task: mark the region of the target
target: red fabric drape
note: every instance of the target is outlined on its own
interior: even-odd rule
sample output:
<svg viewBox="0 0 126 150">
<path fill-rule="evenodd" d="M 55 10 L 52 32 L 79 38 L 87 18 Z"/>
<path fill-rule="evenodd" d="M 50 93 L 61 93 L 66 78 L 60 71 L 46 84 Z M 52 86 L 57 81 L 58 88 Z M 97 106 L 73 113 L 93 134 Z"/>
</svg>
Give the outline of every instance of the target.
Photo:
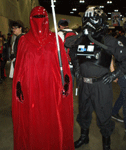
<svg viewBox="0 0 126 150">
<path fill-rule="evenodd" d="M 58 59 L 57 48 L 56 43 L 55 34 L 49 31 L 48 22 L 48 16 L 46 11 L 43 7 L 39 6 L 33 9 L 30 16 L 31 28 L 29 32 L 21 37 L 19 41 L 13 80 L 12 99 L 12 115 L 13 119 L 14 139 L 14 150 L 74 150 L 73 133 L 73 108 L 72 85 L 72 80 L 66 54 L 63 43 L 59 38 L 59 41 L 61 50 L 62 64 L 63 62 L 64 77 L 67 73 L 70 79 L 68 94 L 68 96 L 62 96 L 62 84 Z M 17 83 L 20 83 L 21 87 L 21 92 L 20 99 L 17 95 Z M 33 15 L 38 15 L 45 15 L 45 18 L 34 18 L 33 20 Z M 37 23 L 38 19 L 41 23 L 37 28 Z M 36 30 L 39 28 L 41 30 Z M 43 25 L 43 21 L 45 22 Z"/>
</svg>

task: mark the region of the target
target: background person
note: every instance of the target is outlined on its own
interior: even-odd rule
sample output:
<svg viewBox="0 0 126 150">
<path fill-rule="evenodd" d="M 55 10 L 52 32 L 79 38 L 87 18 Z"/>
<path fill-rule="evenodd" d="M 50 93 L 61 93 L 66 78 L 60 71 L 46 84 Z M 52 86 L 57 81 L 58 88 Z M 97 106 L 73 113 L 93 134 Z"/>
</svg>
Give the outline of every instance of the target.
<svg viewBox="0 0 126 150">
<path fill-rule="evenodd" d="M 113 107 L 112 114 L 112 118 L 120 122 L 124 122 L 125 128 L 125 133 L 126 131 L 126 74 L 123 74 L 125 75 L 119 77 L 117 83 L 118 81 L 118 83 L 120 87 L 120 94 Z M 126 32 L 125 34 L 119 37 L 118 40 L 120 40 L 125 47 L 126 45 L 126 34 L 125 36 Z M 122 106 L 123 106 L 123 115 L 124 119 L 119 115 L 119 111 Z M 120 63 L 119 61 L 115 60 L 116 67 L 118 67 Z M 125 21 L 123 25 L 125 32 L 126 30 L 126 22 Z"/>
<path fill-rule="evenodd" d="M 10 57 L 11 61 L 10 71 L 9 78 L 13 78 L 14 68 L 15 65 L 17 52 L 18 42 L 20 38 L 24 33 L 23 32 L 23 27 L 24 29 L 23 24 L 21 21 L 14 21 L 12 25 L 13 36 L 12 37 L 12 49 Z"/>
<path fill-rule="evenodd" d="M 13 22 L 12 27 L 13 34 L 17 36 L 16 37 L 14 44 L 14 51 L 11 55 L 11 57 L 10 55 L 11 60 L 15 58 L 16 58 L 17 50 L 18 42 L 20 38 L 23 34 L 23 23 L 20 21 L 15 22 L 17 21 Z"/>
<path fill-rule="evenodd" d="M 71 29 L 69 29 L 69 21 L 65 19 L 61 19 L 58 23 L 58 27 L 59 29 L 58 34 L 64 43 L 65 43 L 66 38 L 77 34 L 77 32 L 76 32 Z M 69 65 L 71 72 L 72 78 L 73 86 L 74 88 L 74 74 L 73 65 L 71 61 L 71 59 L 69 55 L 69 48 L 65 47 L 66 52 L 69 64 Z"/>
<path fill-rule="evenodd" d="M 7 40 L 4 38 L 3 50 L 2 54 L 1 67 L 1 79 L 4 80 L 5 80 L 7 76 L 6 77 L 5 67 L 6 63 L 9 59 L 9 50 L 10 46 L 9 48 L 10 44 L 10 38 L 8 35 Z"/>
</svg>

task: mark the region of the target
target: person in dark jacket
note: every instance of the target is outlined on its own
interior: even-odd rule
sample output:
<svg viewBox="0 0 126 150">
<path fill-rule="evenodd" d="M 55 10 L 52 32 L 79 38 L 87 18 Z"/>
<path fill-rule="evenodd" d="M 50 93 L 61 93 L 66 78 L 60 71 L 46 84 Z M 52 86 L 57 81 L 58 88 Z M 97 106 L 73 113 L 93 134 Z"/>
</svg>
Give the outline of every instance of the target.
<svg viewBox="0 0 126 150">
<path fill-rule="evenodd" d="M 23 34 L 24 26 L 23 28 L 23 23 L 20 21 L 16 21 L 18 22 L 13 22 L 12 27 L 13 34 L 17 36 L 14 42 L 14 44 L 12 44 L 12 49 L 10 57 L 11 61 L 10 71 L 9 78 L 13 78 L 14 68 L 16 60 L 17 51 L 18 47 L 18 43 L 20 38 Z"/>
<path fill-rule="evenodd" d="M 82 19 L 83 26 L 83 30 L 82 34 L 76 41 L 70 49 L 70 55 L 74 66 L 76 78 L 78 78 L 79 84 L 79 113 L 77 117 L 77 121 L 81 128 L 81 135 L 79 139 L 74 143 L 76 148 L 80 147 L 80 146 L 89 142 L 89 128 L 91 123 L 92 115 L 93 110 L 95 110 L 97 118 L 97 124 L 100 129 L 101 135 L 102 133 L 103 150 L 110 150 L 110 137 L 114 129 L 115 125 L 114 121 L 111 120 L 112 110 L 113 91 L 112 90 L 112 81 L 118 77 L 126 73 L 126 47 L 119 41 L 113 37 L 107 34 L 107 27 L 108 29 L 107 21 L 107 17 L 103 10 L 98 7 L 89 7 L 85 13 Z M 119 61 L 119 66 L 114 72 L 110 72 L 110 67 L 112 55 Z"/>
<path fill-rule="evenodd" d="M 125 128 L 125 133 L 126 131 L 126 74 L 125 74 L 117 79 L 119 80 L 117 81 L 120 87 L 120 94 L 114 105 L 112 112 L 112 118 L 120 122 L 124 122 Z M 126 32 L 125 34 L 119 37 L 118 40 L 120 40 L 124 45 L 125 47 L 126 45 Z M 124 119 L 119 115 L 119 111 L 122 106 L 123 106 L 123 115 Z M 123 26 L 124 28 L 125 33 L 126 31 L 126 22 L 124 22 Z M 119 63 L 116 59 L 115 62 L 115 63 L 117 67 Z"/>
<path fill-rule="evenodd" d="M 18 42 L 20 38 L 23 34 L 24 27 L 23 26 L 23 25 L 21 21 L 14 21 L 12 25 L 12 28 L 13 34 L 17 36 L 15 40 L 14 46 L 14 50 L 11 55 L 10 57 L 12 61 L 15 57 L 16 59 L 17 51 Z"/>
</svg>

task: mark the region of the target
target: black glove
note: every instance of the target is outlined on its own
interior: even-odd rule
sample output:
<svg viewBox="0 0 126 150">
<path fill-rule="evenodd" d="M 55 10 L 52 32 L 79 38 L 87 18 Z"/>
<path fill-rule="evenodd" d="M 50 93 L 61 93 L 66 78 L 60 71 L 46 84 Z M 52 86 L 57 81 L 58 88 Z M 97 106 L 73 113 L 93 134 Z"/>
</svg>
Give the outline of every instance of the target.
<svg viewBox="0 0 126 150">
<path fill-rule="evenodd" d="M 21 88 L 21 84 L 18 80 L 16 87 L 17 91 L 16 90 L 16 94 L 20 101 L 23 102 L 24 98 L 23 93 Z"/>
<path fill-rule="evenodd" d="M 103 83 L 105 84 L 110 83 L 117 78 L 122 74 L 122 71 L 118 69 L 114 71 L 109 73 L 103 77 Z"/>
</svg>

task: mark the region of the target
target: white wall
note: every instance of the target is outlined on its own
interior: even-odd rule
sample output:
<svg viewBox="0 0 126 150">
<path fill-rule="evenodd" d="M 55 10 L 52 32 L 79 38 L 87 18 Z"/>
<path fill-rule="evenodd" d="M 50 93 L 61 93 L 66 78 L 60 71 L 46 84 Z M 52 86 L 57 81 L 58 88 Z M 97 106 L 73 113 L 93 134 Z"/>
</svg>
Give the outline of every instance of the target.
<svg viewBox="0 0 126 150">
<path fill-rule="evenodd" d="M 77 27 L 82 25 L 82 21 L 81 17 L 78 17 L 66 15 L 56 14 L 56 21 L 58 25 L 59 20 L 64 18 L 70 21 L 69 26 L 69 28 L 77 28 Z M 54 27 L 53 18 L 52 14 L 47 14 L 49 15 L 50 29 L 50 30 L 54 32 Z"/>
<path fill-rule="evenodd" d="M 9 28 L 9 23 L 10 19 L 12 21 L 21 20 L 24 24 L 25 27 L 30 27 L 29 20 L 31 10 L 36 6 L 40 5 L 39 4 L 38 0 L 32 0 L 32 2 L 31 4 L 31 0 L 0 0 L 0 30 L 1 32 L 2 30 L 2 34 L 5 34 L 6 36 L 10 29 Z M 77 17 L 64 15 L 57 14 L 56 16 L 57 24 L 59 20 L 63 18 L 68 19 L 70 22 L 69 26 L 70 28 L 74 28 L 77 27 L 77 23 L 79 25 L 81 25 L 81 17 Z M 54 31 L 54 26 L 52 14 L 47 14 L 49 15 L 50 29 L 52 31 Z"/>
<path fill-rule="evenodd" d="M 29 20 L 31 10 L 36 6 L 40 5 L 39 4 L 38 0 L 0 0 L 0 31 L 2 31 L 2 33 L 6 35 L 8 33 L 9 29 L 9 21 L 12 20 L 12 21 L 21 20 L 24 24 L 25 27 L 30 27 Z M 77 28 L 77 27 L 82 25 L 82 18 L 80 17 L 70 16 L 66 15 L 56 14 L 56 20 L 58 25 L 58 21 L 63 18 L 68 19 L 70 21 L 69 26 L 69 28 Z M 49 14 L 50 30 L 54 32 L 54 27 L 53 18 L 51 13 L 49 13 Z M 109 21 L 110 26 L 111 25 L 111 21 Z M 80 15 L 83 16 L 83 15 L 84 14 Z"/>
<path fill-rule="evenodd" d="M 25 28 L 27 26 L 29 26 L 29 19 L 30 13 L 32 8 L 39 5 L 39 4 L 38 0 L 32 0 L 32 2 L 31 4 L 31 0 L 0 0 L 0 32 L 1 30 L 3 34 L 7 34 L 9 30 L 9 20 L 15 21 L 17 20 L 21 20 L 24 24 Z"/>
</svg>

